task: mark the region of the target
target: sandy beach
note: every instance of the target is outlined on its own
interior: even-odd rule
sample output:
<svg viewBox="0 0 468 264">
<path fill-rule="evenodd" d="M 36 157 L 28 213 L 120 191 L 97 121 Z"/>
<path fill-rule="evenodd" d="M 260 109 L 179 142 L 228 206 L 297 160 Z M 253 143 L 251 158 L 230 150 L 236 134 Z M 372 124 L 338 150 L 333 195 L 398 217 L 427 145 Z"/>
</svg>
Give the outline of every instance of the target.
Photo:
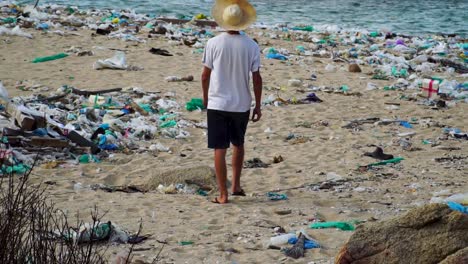
<svg viewBox="0 0 468 264">
<path fill-rule="evenodd" d="M 423 100 L 418 89 L 387 91 L 382 87 L 392 85 L 396 80 L 371 80 L 374 71 L 370 65 L 360 65 L 362 73 L 348 72 L 348 62 L 332 62 L 331 57 L 297 56 L 287 61 L 261 59 L 264 84 L 263 100 L 274 94 L 286 100 L 305 98 L 312 90 L 308 87 L 349 87 L 349 93 L 314 91 L 323 103 L 263 105 L 263 119 L 257 123 L 250 123 L 246 137 L 246 160 L 257 158 L 271 165 L 267 168 L 244 168 L 241 183 L 248 196 L 232 198 L 229 204 L 221 206 L 210 202 L 216 191 L 210 192 L 208 197 L 194 194 L 163 194 L 155 190 L 145 193 L 104 192 L 86 187 L 95 184 L 122 186 L 177 168 L 188 168 L 201 165 L 213 167 L 213 152 L 206 147 L 206 130 L 202 128 L 187 128 L 191 135 L 188 139 L 155 138 L 141 144 L 146 146 L 159 142 L 170 148 L 170 152 L 114 153 L 100 163 L 81 164 L 67 163 L 54 169 L 36 168 L 32 175 L 33 183 L 52 181 L 56 184 L 47 187 L 52 202 L 71 215 L 86 219 L 94 205 L 107 214 L 105 218 L 132 232 L 136 231 L 141 219 L 144 234 L 151 234 L 150 239 L 136 246 L 135 259 L 149 264 L 163 246 L 160 263 L 333 263 L 335 256 L 353 232 L 334 229 L 311 230 L 307 227 L 314 221 L 360 221 L 364 224 L 387 219 L 429 202 L 435 193 L 443 191 L 445 196 L 466 192 L 468 188 L 467 140 L 447 137 L 442 128 L 458 128 L 466 133 L 468 104 L 462 101 L 437 110 L 418 102 Z M 201 97 L 201 54 L 192 52 L 196 49 L 182 45 L 173 46 L 163 35 L 149 39 L 144 31 L 138 34 L 146 43 L 128 42 L 99 35 L 93 36 L 94 31 L 83 29 L 76 31 L 80 36 L 61 36 L 32 29 L 24 30 L 34 35 L 33 39 L 11 36 L 0 36 L 0 76 L 11 97 L 22 97 L 34 94 L 48 94 L 65 85 L 85 90 L 95 90 L 119 87 L 139 87 L 148 92 L 158 92 L 162 96 L 172 93 L 171 99 L 183 106 L 192 98 Z M 269 239 L 275 235 L 274 228 L 279 226 L 289 232 L 304 230 L 321 244 L 323 248 L 307 250 L 305 258 L 294 260 L 286 258 L 281 251 L 265 248 Z M 283 34 L 279 31 L 252 29 L 246 33 L 257 40 L 262 50 L 270 47 L 288 49 L 292 54 L 299 44 L 309 50 L 310 42 L 269 38 L 270 33 Z M 128 63 L 145 69 L 140 71 L 93 70 L 93 62 L 113 56 L 116 49 L 125 51 Z M 377 161 L 362 154 L 374 150 L 377 145 L 397 157 L 404 157 L 401 163 L 360 171 L 358 167 Z M 37 64 L 30 63 L 33 58 L 63 52 L 71 47 L 94 51 L 94 55 L 80 57 L 73 55 L 63 59 Z M 344 128 L 351 120 L 373 118 L 410 121 L 413 128 L 406 128 L 397 123 L 385 125 L 373 123 L 360 125 L 358 129 Z M 180 118 L 197 122 L 206 122 L 206 111 L 187 112 L 183 107 L 179 111 Z M 398 133 L 416 132 L 409 138 L 413 147 L 405 149 L 400 146 Z M 33 91 L 23 91 L 15 88 L 17 82 L 23 80 L 41 86 Z M 194 82 L 166 82 L 166 76 L 195 76 Z M 456 73 L 450 76 L 445 72 L 433 72 L 435 76 L 466 82 L 466 77 Z M 287 195 L 288 200 L 270 201 L 265 193 L 278 191 Z M 147 51 L 152 47 L 166 49 L 175 56 L 169 57 L 154 55 Z M 107 254 L 111 260 L 128 245 L 111 245 Z M 297 88 L 287 84 L 292 78 L 303 82 Z M 285 160 L 274 165 L 273 158 L 280 154 Z M 336 65 L 336 72 L 326 71 L 327 64 Z M 368 82 L 378 85 L 379 89 L 367 90 Z M 326 181 L 339 182 L 333 186 L 322 186 Z M 350 48 L 339 45 L 335 50 Z M 316 81 L 310 80 L 312 74 L 316 75 Z M 433 144 L 423 144 L 424 139 Z M 445 161 L 436 158 L 450 158 Z M 192 244 L 181 245 L 184 241 Z"/>
</svg>

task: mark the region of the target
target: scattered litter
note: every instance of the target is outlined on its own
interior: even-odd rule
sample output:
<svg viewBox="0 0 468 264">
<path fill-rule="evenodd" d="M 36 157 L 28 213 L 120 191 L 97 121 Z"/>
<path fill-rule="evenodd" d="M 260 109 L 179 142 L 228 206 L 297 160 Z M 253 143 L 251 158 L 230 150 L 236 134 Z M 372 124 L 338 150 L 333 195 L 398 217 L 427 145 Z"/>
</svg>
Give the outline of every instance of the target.
<svg viewBox="0 0 468 264">
<path fill-rule="evenodd" d="M 173 76 L 169 76 L 164 79 L 168 82 L 184 82 L 182 81 L 190 82 L 194 80 L 194 77 L 191 75 L 184 77 Z"/>
<path fill-rule="evenodd" d="M 205 107 L 203 103 L 203 99 L 199 98 L 192 98 L 191 101 L 187 102 L 186 106 L 186 110 L 190 111 L 191 112 L 197 110 L 201 110 L 205 109 Z"/>
<path fill-rule="evenodd" d="M 331 228 L 337 228 L 344 231 L 353 231 L 355 230 L 355 226 L 351 223 L 345 222 L 320 222 L 318 223 L 312 223 L 310 226 L 310 228 L 314 229 Z"/>
<path fill-rule="evenodd" d="M 258 158 L 253 158 L 253 159 L 245 161 L 244 164 L 244 168 L 268 168 L 270 165 L 264 162 Z"/>
<path fill-rule="evenodd" d="M 32 61 L 32 63 L 38 63 L 50 61 L 61 59 L 69 56 L 68 54 L 64 53 L 58 53 L 60 54 L 52 55 L 53 56 L 40 57 L 34 58 Z"/>
<path fill-rule="evenodd" d="M 271 192 L 269 192 L 266 194 L 269 199 L 273 201 L 285 200 L 289 199 L 288 198 L 286 194 L 282 194 Z"/>
<path fill-rule="evenodd" d="M 468 206 L 464 206 L 458 203 L 449 201 L 447 204 L 452 210 L 458 211 L 465 214 L 468 214 Z"/>
<path fill-rule="evenodd" d="M 170 52 L 164 49 L 155 48 L 152 48 L 148 51 L 151 53 L 156 55 L 167 56 L 173 56 Z"/>
<path fill-rule="evenodd" d="M 399 163 L 405 159 L 401 157 L 396 157 L 398 158 L 395 158 L 379 162 L 370 164 L 366 166 L 365 167 L 369 168 L 377 166 L 387 165 L 391 164 L 395 164 Z"/>
<path fill-rule="evenodd" d="M 98 61 L 94 63 L 93 68 L 97 70 L 107 69 L 124 70 L 128 70 L 132 71 L 137 70 L 142 70 L 143 68 L 135 66 L 131 66 L 127 64 L 125 53 L 121 51 L 117 51 L 113 57 L 103 60 L 98 60 Z"/>
<path fill-rule="evenodd" d="M 374 158 L 380 160 L 390 160 L 394 158 L 394 156 L 390 154 L 386 154 L 384 153 L 382 148 L 378 147 L 377 147 L 375 151 L 370 153 L 369 152 L 364 154 L 366 156 Z"/>
</svg>

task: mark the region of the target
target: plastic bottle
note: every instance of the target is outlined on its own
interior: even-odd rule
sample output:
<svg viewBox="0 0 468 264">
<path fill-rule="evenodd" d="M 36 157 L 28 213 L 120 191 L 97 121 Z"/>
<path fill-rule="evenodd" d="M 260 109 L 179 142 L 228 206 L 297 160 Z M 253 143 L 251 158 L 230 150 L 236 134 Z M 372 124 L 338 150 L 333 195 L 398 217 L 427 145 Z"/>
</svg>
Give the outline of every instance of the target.
<svg viewBox="0 0 468 264">
<path fill-rule="evenodd" d="M 454 202 L 459 203 L 464 205 L 468 205 L 468 192 L 466 193 L 462 193 L 453 195 L 447 198 L 446 201 Z"/>
<path fill-rule="evenodd" d="M 269 245 L 276 246 L 278 246 L 283 245 L 288 243 L 289 239 L 294 238 L 297 236 L 294 234 L 289 233 L 287 234 L 280 235 L 270 238 L 270 242 Z"/>
</svg>

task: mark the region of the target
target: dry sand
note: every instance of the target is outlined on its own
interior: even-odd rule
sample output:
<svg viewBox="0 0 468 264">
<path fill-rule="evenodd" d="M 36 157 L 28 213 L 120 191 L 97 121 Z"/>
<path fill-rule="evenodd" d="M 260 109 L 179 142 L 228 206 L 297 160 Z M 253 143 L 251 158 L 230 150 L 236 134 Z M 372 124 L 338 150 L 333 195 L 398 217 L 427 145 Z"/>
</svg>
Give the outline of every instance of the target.
<svg viewBox="0 0 468 264">
<path fill-rule="evenodd" d="M 400 214 L 409 209 L 428 202 L 436 191 L 448 190 L 452 193 L 460 193 L 467 190 L 467 159 L 458 160 L 458 165 L 436 163 L 435 158 L 447 156 L 467 156 L 468 141 L 449 139 L 440 142 L 441 146 L 455 147 L 460 149 L 449 151 L 421 143 L 423 139 L 435 140 L 442 135 L 442 128 L 415 125 L 414 129 L 407 129 L 396 124 L 387 126 L 363 125 L 361 132 L 342 128 L 351 119 L 373 117 L 408 120 L 428 118 L 443 125 L 468 131 L 466 116 L 468 104 L 460 103 L 448 109 L 434 110 L 412 101 L 399 100 L 401 94 L 410 95 L 419 91 L 366 91 L 367 82 L 371 81 L 382 87 L 392 82 L 370 80 L 371 67 L 363 67 L 363 73 L 348 73 L 346 64 L 338 62 L 339 70 L 335 73 L 328 73 L 323 69 L 331 61 L 326 58 L 314 58 L 307 64 L 292 61 L 286 62 L 263 59 L 264 97 L 276 93 L 275 88 L 286 87 L 289 79 L 307 79 L 311 73 L 317 73 L 318 80 L 309 84 L 332 86 L 348 85 L 352 92 L 362 92 L 362 97 L 317 92 L 323 103 L 306 105 L 264 106 L 262 121 L 248 126 L 246 148 L 246 159 L 258 158 L 270 163 L 275 155 L 283 155 L 284 162 L 262 169 L 244 169 L 241 183 L 248 196 L 232 198 L 230 204 L 222 206 L 210 203 L 208 198 L 196 195 L 145 193 L 109 193 L 87 189 L 73 190 L 76 182 L 85 186 L 98 183 L 120 185 L 172 168 L 200 165 L 212 165 L 212 152 L 206 148 L 206 131 L 202 129 L 190 129 L 192 136 L 187 140 L 156 139 L 170 147 L 173 153 L 161 153 L 156 157 L 149 154 L 116 154 L 99 164 L 74 165 L 50 170 L 39 168 L 33 172 L 33 182 L 54 181 L 58 183 L 48 188 L 53 202 L 73 216 L 77 214 L 86 219 L 90 210 L 96 205 L 102 211 L 107 211 L 105 218 L 130 231 L 137 231 L 139 220 L 143 221 L 143 233 L 151 234 L 152 238 L 137 246 L 136 258 L 149 262 L 158 253 L 162 240 L 167 242 L 161 254 L 164 263 L 332 263 L 336 254 L 352 233 L 333 229 L 323 230 L 309 230 L 310 219 L 318 218 L 326 221 L 379 220 Z M 34 39 L 0 36 L 0 78 L 12 96 L 22 96 L 30 93 L 14 89 L 16 81 L 27 80 L 55 89 L 65 84 L 82 89 L 96 89 L 131 86 L 141 87 L 148 91 L 175 92 L 177 101 L 182 104 L 194 97 L 200 97 L 201 54 L 192 54 L 193 49 L 185 46 L 170 46 L 165 39 L 150 39 L 144 45 L 108 39 L 104 36 L 91 37 L 91 31 L 80 31 L 81 36 L 61 36 L 31 31 L 36 35 Z M 264 245 L 274 233 L 274 226 L 282 226 L 288 231 L 305 230 L 324 246 L 320 249 L 307 250 L 306 257 L 296 261 L 287 258 L 278 250 L 265 249 Z M 287 201 L 270 201 L 265 197 L 266 192 L 325 181 L 330 171 L 350 180 L 335 190 L 313 190 L 302 188 L 284 192 L 290 197 Z M 372 144 L 384 147 L 386 152 L 406 158 L 401 164 L 367 172 L 356 171 L 358 167 L 375 161 L 362 155 L 373 150 Z M 145 67 L 143 71 L 94 70 L 92 66 L 95 60 L 109 58 L 115 53 L 108 48 L 126 49 L 128 64 Z M 96 55 L 83 57 L 72 56 L 60 60 L 37 64 L 30 63 L 32 58 L 62 52 L 71 46 L 92 50 Z M 397 132 L 417 131 L 412 141 L 419 151 L 406 151 L 394 143 Z M 273 41 L 257 37 L 262 48 L 273 46 L 293 50 L 298 45 L 308 45 L 301 42 Z M 195 82 L 169 83 L 163 80 L 169 75 L 195 75 Z M 279 93 L 284 98 L 301 98 L 308 94 L 289 87 Z M 170 57 L 152 55 L 147 51 L 152 47 L 164 48 L 177 55 Z M 206 121 L 205 112 L 183 112 L 182 117 L 193 120 Z M 307 142 L 295 144 L 284 139 L 291 133 L 308 137 Z M 128 246 L 112 246 L 109 251 L 110 258 Z M 399 110 L 388 110 L 386 102 L 401 103 Z M 278 216 L 275 211 L 290 208 L 291 214 Z M 313 123 L 310 128 L 295 126 L 303 121 Z M 193 241 L 193 245 L 181 246 L 180 241 Z M 265 133 L 266 128 L 271 128 L 272 133 Z M 328 126 L 321 125 L 320 121 L 328 122 Z"/>
</svg>

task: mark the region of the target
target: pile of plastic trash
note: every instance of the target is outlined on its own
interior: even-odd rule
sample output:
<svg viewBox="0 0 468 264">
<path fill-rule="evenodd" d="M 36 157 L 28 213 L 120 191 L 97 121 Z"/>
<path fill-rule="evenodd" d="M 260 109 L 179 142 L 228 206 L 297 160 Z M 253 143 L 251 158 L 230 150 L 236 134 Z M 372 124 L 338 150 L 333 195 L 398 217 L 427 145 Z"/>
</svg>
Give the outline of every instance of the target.
<svg viewBox="0 0 468 264">
<path fill-rule="evenodd" d="M 0 84 L 0 89 L 3 95 L 2 100 L 3 112 L 11 118 L 1 117 L 0 128 L 2 132 L 2 144 L 3 171 L 12 172 L 24 172 L 34 161 L 75 160 L 82 163 L 97 162 L 102 158 L 106 158 L 108 151 L 128 153 L 132 151 L 167 152 L 171 149 L 159 143 L 152 144 L 148 141 L 159 138 L 182 139 L 190 137 L 190 133 L 186 129 L 190 127 L 206 128 L 205 124 L 198 124 L 182 119 L 180 115 L 181 107 L 176 101 L 169 98 L 162 98 L 156 93 L 145 92 L 141 88 L 133 87 L 125 89 L 111 89 L 94 92 L 84 91 L 71 87 L 64 86 L 59 88 L 57 92 L 48 97 L 41 95 L 9 99 L 5 88 Z"/>
</svg>

